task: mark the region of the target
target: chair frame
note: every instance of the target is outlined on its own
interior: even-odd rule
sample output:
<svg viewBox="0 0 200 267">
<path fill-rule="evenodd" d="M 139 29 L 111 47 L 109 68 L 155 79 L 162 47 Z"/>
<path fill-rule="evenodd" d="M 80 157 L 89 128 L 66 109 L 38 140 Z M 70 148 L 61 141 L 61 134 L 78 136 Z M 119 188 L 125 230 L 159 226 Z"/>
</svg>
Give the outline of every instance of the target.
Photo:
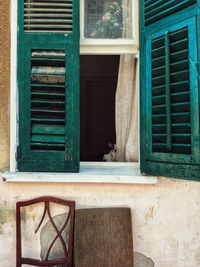
<svg viewBox="0 0 200 267">
<path fill-rule="evenodd" d="M 73 238 L 74 230 L 75 208 L 75 201 L 70 201 L 50 196 L 44 196 L 36 198 L 30 200 L 22 201 L 18 201 L 16 204 L 16 267 L 22 267 L 23 264 L 28 264 L 34 266 L 50 266 L 57 265 L 61 264 L 67 267 L 72 267 L 73 263 Z M 38 226 L 34 233 L 36 233 L 40 227 L 45 217 L 46 213 L 47 213 L 50 221 L 53 226 L 55 231 L 57 234 L 50 245 L 46 255 L 45 260 L 41 260 L 29 258 L 22 257 L 22 249 L 21 226 L 21 207 L 25 207 L 31 205 L 32 205 L 44 202 L 44 211 L 42 217 Z M 69 207 L 69 212 L 66 220 L 60 230 L 56 226 L 51 215 L 49 205 L 50 203 L 54 203 L 62 205 Z M 65 257 L 57 259 L 49 260 L 48 258 L 52 247 L 55 242 L 59 238 L 62 244 L 65 255 Z M 62 232 L 69 222 L 69 233 L 68 248 L 66 245 L 62 237 Z"/>
</svg>

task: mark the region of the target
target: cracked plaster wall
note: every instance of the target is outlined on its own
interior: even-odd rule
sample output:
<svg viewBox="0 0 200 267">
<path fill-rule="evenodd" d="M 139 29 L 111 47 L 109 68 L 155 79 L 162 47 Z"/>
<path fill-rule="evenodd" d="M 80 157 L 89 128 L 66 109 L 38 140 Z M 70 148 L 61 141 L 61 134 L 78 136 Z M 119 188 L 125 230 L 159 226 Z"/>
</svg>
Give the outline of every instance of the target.
<svg viewBox="0 0 200 267">
<path fill-rule="evenodd" d="M 95 185 L 81 184 L 77 185 L 71 184 L 31 184 L 26 183 L 14 184 L 10 184 L 0 181 L 0 260 L 3 264 L 2 267 L 13 267 L 15 263 L 14 253 L 15 249 L 15 202 L 19 199 L 25 199 L 43 195 L 52 195 L 63 198 L 76 200 L 77 208 L 102 207 L 130 207 L 132 211 L 133 230 L 134 238 L 134 250 L 143 254 L 151 258 L 157 267 L 200 267 L 200 236 L 199 224 L 200 204 L 200 183 L 172 180 L 164 179 L 160 178 L 158 184 L 154 186 L 118 185 Z M 40 252 L 40 247 L 34 246 L 31 236 L 26 239 L 27 252 L 29 254 L 37 248 Z M 38 218 L 33 211 L 29 211 L 27 216 L 23 215 L 23 222 L 30 220 L 36 222 Z M 9 257 L 12 251 L 14 257 Z"/>
<path fill-rule="evenodd" d="M 15 266 L 15 202 L 19 199 L 25 199 L 43 195 L 52 195 L 63 198 L 76 200 L 78 208 L 99 207 L 118 207 L 116 206 L 129 207 L 132 209 L 133 230 L 134 238 L 134 250 L 144 254 L 151 258 L 157 267 L 200 267 L 200 230 L 199 226 L 200 222 L 200 183 L 184 181 L 172 180 L 160 178 L 158 184 L 154 186 L 120 185 L 115 185 L 53 184 L 31 184 L 26 183 L 10 184 L 3 182 L 0 176 L 0 261 L 2 267 L 11 267 Z M 9 0 L 0 0 L 0 109 L 0 169 L 9 168 L 9 59 L 9 49 L 10 45 L 9 30 Z M 29 255 L 37 248 L 32 245 L 32 239 L 27 238 L 26 243 L 27 247 L 25 250 Z M 28 216 L 23 216 L 23 221 L 30 220 L 37 220 L 37 216 L 33 212 L 29 212 Z"/>
</svg>

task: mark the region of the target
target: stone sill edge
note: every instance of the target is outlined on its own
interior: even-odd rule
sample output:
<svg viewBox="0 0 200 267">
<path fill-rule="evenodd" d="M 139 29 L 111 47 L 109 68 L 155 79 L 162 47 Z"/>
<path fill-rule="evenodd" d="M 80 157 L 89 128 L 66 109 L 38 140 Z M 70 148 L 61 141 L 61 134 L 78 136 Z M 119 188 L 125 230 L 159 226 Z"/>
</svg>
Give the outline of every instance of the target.
<svg viewBox="0 0 200 267">
<path fill-rule="evenodd" d="M 157 177 L 146 176 L 140 175 L 141 176 L 136 175 L 130 176 L 117 175 L 119 176 L 113 175 L 92 175 L 74 174 L 52 173 L 31 173 L 13 172 L 9 172 L 7 171 L 2 173 L 2 177 L 4 181 L 9 182 L 18 183 L 16 182 L 31 183 L 36 183 L 34 182 L 41 183 L 76 183 L 74 184 L 80 183 L 103 184 L 147 184 L 152 185 L 157 183 L 158 181 Z"/>
<path fill-rule="evenodd" d="M 79 173 L 44 173 L 40 172 L 36 173 L 32 172 L 16 172 L 4 171 L 2 174 L 3 181 L 7 182 L 20 183 L 71 183 L 76 184 L 80 183 L 99 184 L 141 184 L 152 185 L 158 183 L 158 178 L 153 176 L 147 176 L 140 174 L 138 164 L 120 163 L 115 164 L 113 163 L 89 163 L 81 162 L 81 169 Z M 105 172 L 107 172 L 109 167 L 109 174 Z M 125 175 L 120 172 L 126 173 Z"/>
</svg>

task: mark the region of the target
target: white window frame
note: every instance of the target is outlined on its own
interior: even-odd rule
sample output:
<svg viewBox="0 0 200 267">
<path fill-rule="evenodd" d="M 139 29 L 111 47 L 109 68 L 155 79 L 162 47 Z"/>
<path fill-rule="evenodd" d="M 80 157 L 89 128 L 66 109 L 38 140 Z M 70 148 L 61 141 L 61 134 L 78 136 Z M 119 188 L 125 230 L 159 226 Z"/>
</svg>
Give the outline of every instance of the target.
<svg viewBox="0 0 200 267">
<path fill-rule="evenodd" d="M 10 30 L 11 34 L 11 49 L 10 53 L 11 57 L 10 64 L 10 171 L 14 173 L 17 169 L 17 161 L 16 156 L 18 141 L 18 110 L 17 83 L 17 38 L 18 26 L 17 19 L 18 1 L 14 0 L 11 0 L 11 10 L 10 8 L 11 14 Z"/>
<path fill-rule="evenodd" d="M 80 54 L 84 55 L 85 54 L 101 55 L 128 54 L 137 54 L 138 52 L 139 44 L 138 31 L 139 33 L 138 27 L 139 29 L 138 20 L 139 22 L 138 16 L 139 18 L 138 5 L 138 0 L 132 0 L 132 4 L 133 24 L 133 38 L 129 39 L 110 39 L 84 38 L 84 6 L 85 0 L 81 0 L 80 3 Z"/>
<path fill-rule="evenodd" d="M 18 135 L 18 98 L 17 71 L 17 48 L 18 16 L 17 12 L 18 10 L 18 0 L 11 0 L 11 21 L 10 25 L 11 39 L 11 46 L 10 79 L 10 172 L 17 172 L 17 157 Z M 125 40 L 121 39 L 114 40 L 104 39 L 101 40 L 83 39 L 83 20 L 84 0 L 80 0 L 80 17 L 81 31 L 80 50 L 80 54 L 84 55 L 85 54 L 89 55 L 90 54 L 102 54 L 106 55 L 107 54 L 112 55 L 117 54 L 119 55 L 128 53 L 137 54 L 139 45 L 138 40 L 138 0 L 133 0 L 133 13 L 135 29 L 133 36 L 133 39 L 129 39 Z"/>
</svg>

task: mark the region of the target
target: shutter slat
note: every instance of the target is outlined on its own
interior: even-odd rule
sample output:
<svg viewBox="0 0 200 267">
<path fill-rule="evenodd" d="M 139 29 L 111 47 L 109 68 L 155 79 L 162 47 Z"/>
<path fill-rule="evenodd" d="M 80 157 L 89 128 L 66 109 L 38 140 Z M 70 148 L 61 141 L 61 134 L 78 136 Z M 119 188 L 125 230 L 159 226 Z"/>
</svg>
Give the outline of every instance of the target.
<svg viewBox="0 0 200 267">
<path fill-rule="evenodd" d="M 54 25 L 52 24 L 47 24 L 49 25 L 43 24 L 33 24 L 35 25 L 31 24 L 33 25 L 26 25 L 23 27 L 31 29 L 32 28 L 34 28 L 36 30 L 38 28 L 40 29 L 41 28 L 45 29 L 46 28 L 50 30 L 55 29 L 71 29 L 71 25 L 61 25 L 57 24 L 59 25 L 55 24 Z"/>
<path fill-rule="evenodd" d="M 65 114 L 65 110 L 56 110 L 48 109 L 50 110 L 46 109 L 42 109 L 45 107 L 43 106 L 42 105 L 41 109 L 31 109 L 31 112 L 39 114 L 46 113 L 52 113 L 53 114 L 54 113 Z"/>
<path fill-rule="evenodd" d="M 191 124 L 189 123 L 176 123 L 172 124 L 172 129 L 173 133 L 179 133 L 183 134 L 190 133 L 191 131 Z"/>
<path fill-rule="evenodd" d="M 59 23 L 63 23 L 61 24 L 65 23 L 69 23 L 72 21 L 65 18 L 59 19 L 48 19 L 44 18 L 36 19 L 29 19 L 31 18 L 23 20 L 27 23 L 31 24 L 32 23 L 43 23 L 43 22 L 47 24 L 52 23 L 52 22 L 57 24 Z"/>
<path fill-rule="evenodd" d="M 31 57 L 31 128 L 31 149 L 34 150 L 51 151 L 65 151 L 65 134 L 66 136 L 65 127 L 66 116 L 65 103 L 66 103 L 65 96 L 65 71 L 66 73 L 65 64 L 65 51 L 39 50 L 32 50 Z M 60 60 L 58 65 L 56 59 Z"/>
<path fill-rule="evenodd" d="M 65 97 L 65 94 L 59 93 L 60 94 L 56 93 L 50 93 L 46 94 L 48 93 L 44 93 L 40 92 L 42 93 L 38 92 L 31 92 L 31 95 L 36 96 L 40 96 L 41 97 L 42 96 L 47 97 L 45 96 L 49 97 L 53 96 L 51 97 Z"/>
<path fill-rule="evenodd" d="M 33 84 L 32 82 L 31 86 L 35 88 L 51 88 L 55 89 L 56 88 L 60 88 L 65 89 L 65 86 L 64 85 L 50 84 L 47 85 L 43 84 L 35 83 Z"/>
<path fill-rule="evenodd" d="M 190 92 L 186 91 L 184 92 L 173 93 L 171 94 L 172 102 L 187 102 L 188 99 L 189 101 L 190 97 Z"/>
<path fill-rule="evenodd" d="M 187 144 L 174 144 L 172 145 L 173 153 L 176 154 L 191 154 L 191 145 Z M 157 151 L 158 152 L 162 152 L 163 154 L 166 150 L 166 144 L 164 143 L 153 143 L 153 149 Z"/>
<path fill-rule="evenodd" d="M 59 125 L 61 123 L 65 123 L 65 118 L 61 119 L 63 118 L 51 118 L 53 117 L 48 118 L 44 118 L 40 117 L 41 118 L 33 117 L 32 116 L 31 121 L 34 123 L 39 123 L 43 124 L 44 122 L 48 123 L 48 125 L 52 123 L 53 125 L 57 124 Z"/>
<path fill-rule="evenodd" d="M 61 67 L 48 67 L 40 66 L 42 67 L 38 66 L 40 67 L 33 67 L 31 73 L 32 74 L 41 74 L 56 75 L 65 75 L 65 68 Z"/>
<path fill-rule="evenodd" d="M 146 14 L 149 10 L 150 11 L 153 9 L 166 2 L 166 0 L 157 0 L 153 1 L 149 3 L 146 4 L 146 10 L 145 8 Z"/>
<path fill-rule="evenodd" d="M 65 105 L 65 102 L 63 101 L 55 101 L 41 100 L 31 100 L 31 103 L 42 104 L 60 104 Z"/>
<path fill-rule="evenodd" d="M 34 150 L 44 151 L 45 152 L 50 151 L 54 151 L 56 152 L 63 151 L 61 152 L 65 151 L 65 146 L 63 144 L 45 143 L 40 143 L 34 142 L 36 143 L 31 143 L 31 148 Z"/>
<path fill-rule="evenodd" d="M 167 32 L 162 36 L 152 41 L 152 146 L 153 152 L 189 154 L 191 153 L 191 125 L 190 102 L 190 91 L 188 51 L 188 32 L 187 27 L 173 32 Z M 183 144 L 189 146 L 185 146 L 185 151 Z"/>
<path fill-rule="evenodd" d="M 55 30 L 47 29 L 49 30 L 41 30 L 38 32 L 43 33 L 48 33 L 46 32 L 51 33 L 55 33 Z M 62 30 L 58 29 L 60 30 L 57 30 L 57 32 L 62 33 L 66 33 L 67 34 L 72 32 L 70 31 Z M 37 30 L 28 30 L 29 33 L 36 33 L 39 31 Z"/>
<path fill-rule="evenodd" d="M 159 85 L 161 86 L 156 86 L 152 87 L 152 94 L 154 97 L 157 96 L 164 94 L 165 86 L 166 85 Z"/>
<path fill-rule="evenodd" d="M 50 143 L 40 144 L 42 143 L 33 142 L 32 144 L 31 142 L 31 147 L 35 150 L 40 150 L 41 152 L 45 151 L 49 151 L 49 150 L 57 152 L 62 151 L 66 150 L 64 149 L 66 148 L 62 145 L 64 144 L 58 144 Z"/>
<path fill-rule="evenodd" d="M 162 123 L 164 124 L 154 124 L 152 130 L 153 128 L 153 133 L 166 133 L 166 124 Z"/>
<path fill-rule="evenodd" d="M 42 17 L 40 13 L 36 14 L 38 13 L 26 13 L 28 14 L 24 14 L 24 20 L 28 20 L 34 18 L 36 21 L 39 16 L 40 19 L 51 18 L 55 18 L 56 21 L 58 17 L 59 18 L 66 19 L 71 18 L 72 20 L 72 14 L 51 14 L 47 13 L 46 15 L 46 13 L 44 14 L 43 12 Z M 71 20 L 68 21 L 71 22 Z"/>
<path fill-rule="evenodd" d="M 42 75 L 32 74 L 31 77 L 33 83 L 36 82 L 36 83 L 40 82 L 46 84 L 64 84 L 65 82 L 65 76 L 57 75 Z"/>
<path fill-rule="evenodd" d="M 57 2 L 62 3 L 70 3 L 73 1 L 71 0 L 34 0 L 35 3 L 39 2 L 38 3 L 42 2 L 47 3 L 52 3 L 50 2 L 55 3 L 59 3 Z M 30 0 L 25 0 L 26 3 L 26 1 L 30 2 Z"/>
<path fill-rule="evenodd" d="M 35 124 L 32 128 L 32 133 L 37 134 L 45 134 L 60 135 L 64 135 L 65 133 L 65 128 L 63 126 L 55 125 L 49 125 L 45 127 L 44 127 L 39 124 L 40 125 Z"/>
<path fill-rule="evenodd" d="M 60 7 L 72 7 L 72 4 L 62 3 L 57 2 L 51 3 L 47 2 L 49 3 L 45 2 L 25 2 L 24 5 L 27 6 L 46 6 L 46 8 L 53 7 L 51 6 L 55 7 L 53 6 Z M 29 10 L 32 8 L 26 8 L 26 7 L 24 8 Z M 61 10 L 63 11 L 62 8 Z"/>
<path fill-rule="evenodd" d="M 39 134 L 32 134 L 32 144 L 33 142 L 48 143 L 54 143 L 56 144 L 61 143 L 65 144 L 65 136 L 59 135 L 53 135 L 47 134 L 49 135 Z"/>
<path fill-rule="evenodd" d="M 171 64 L 170 65 L 171 72 L 173 72 L 181 70 L 187 70 L 188 68 L 188 66 L 189 62 L 187 58 L 186 60 L 182 60 Z"/>
<path fill-rule="evenodd" d="M 170 15 L 180 11 L 196 3 L 196 0 L 164 0 L 150 1 L 146 0 L 145 3 L 144 14 L 145 12 L 145 25 L 147 26 L 164 18 Z"/>
<path fill-rule="evenodd" d="M 180 92 L 188 91 L 190 86 L 189 84 L 189 80 L 185 80 L 187 81 L 183 81 L 172 83 L 171 84 L 171 91 L 175 93 Z"/>
<path fill-rule="evenodd" d="M 174 62 L 186 59 L 188 59 L 188 53 L 189 53 L 188 49 L 184 49 L 186 50 L 182 50 L 177 52 L 171 53 L 171 61 Z"/>
<path fill-rule="evenodd" d="M 72 20 L 73 12 L 73 1 L 50 1 L 52 0 L 46 1 L 40 0 L 36 1 L 32 0 L 24 0 L 24 32 L 42 32 L 40 33 L 48 32 L 62 32 L 71 33 L 73 30 L 73 18 Z"/>
</svg>

